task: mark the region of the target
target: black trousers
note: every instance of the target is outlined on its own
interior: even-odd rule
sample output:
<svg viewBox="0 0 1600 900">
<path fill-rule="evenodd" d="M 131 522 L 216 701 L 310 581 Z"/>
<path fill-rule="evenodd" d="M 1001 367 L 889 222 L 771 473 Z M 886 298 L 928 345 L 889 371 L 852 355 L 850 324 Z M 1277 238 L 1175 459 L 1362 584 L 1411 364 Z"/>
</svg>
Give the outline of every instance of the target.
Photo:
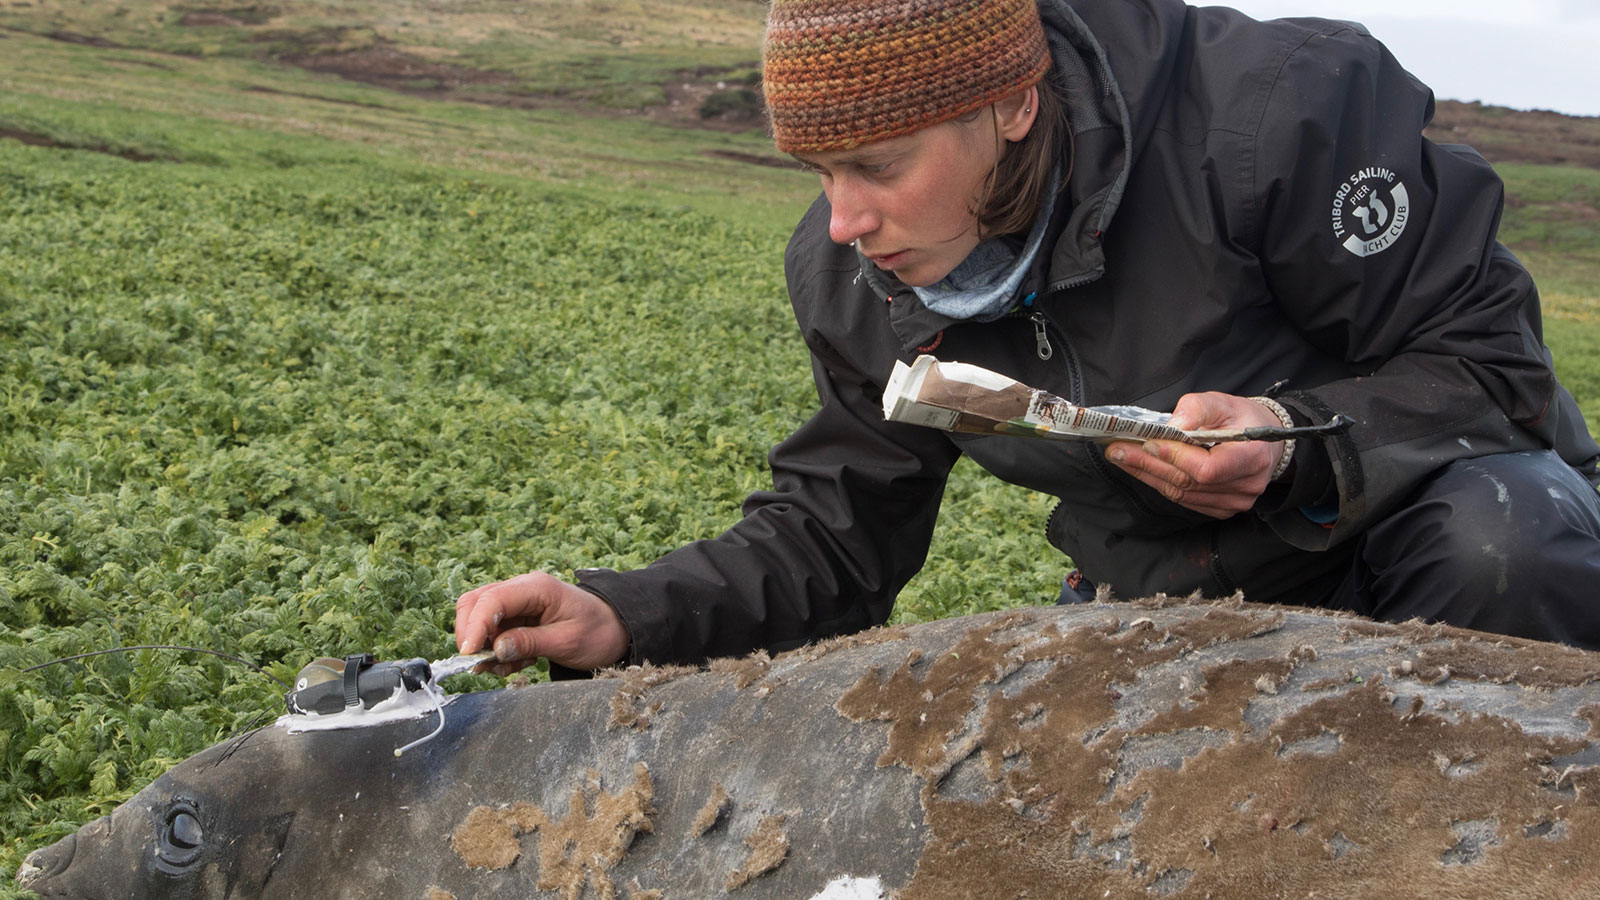
<svg viewBox="0 0 1600 900">
<path fill-rule="evenodd" d="M 1552 451 L 1529 451 L 1458 461 L 1444 467 L 1404 506 L 1360 536 L 1349 572 L 1324 605 L 1390 621 L 1417 619 L 1600 650 L 1600 493 Z M 1060 603 L 1081 602 L 1093 598 L 1095 586 L 1073 572 L 1064 583 Z"/>
</svg>

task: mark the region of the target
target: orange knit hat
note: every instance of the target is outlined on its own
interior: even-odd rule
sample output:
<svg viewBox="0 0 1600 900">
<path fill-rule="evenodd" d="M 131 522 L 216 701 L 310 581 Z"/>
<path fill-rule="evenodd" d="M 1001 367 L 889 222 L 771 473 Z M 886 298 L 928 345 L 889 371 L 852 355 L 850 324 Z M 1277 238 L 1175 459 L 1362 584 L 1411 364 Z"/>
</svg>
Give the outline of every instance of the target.
<svg viewBox="0 0 1600 900">
<path fill-rule="evenodd" d="M 1051 64 L 1035 0 L 771 0 L 764 49 L 764 93 L 778 150 L 786 152 L 838 150 L 905 134 L 949 120 L 1038 83 Z"/>
</svg>

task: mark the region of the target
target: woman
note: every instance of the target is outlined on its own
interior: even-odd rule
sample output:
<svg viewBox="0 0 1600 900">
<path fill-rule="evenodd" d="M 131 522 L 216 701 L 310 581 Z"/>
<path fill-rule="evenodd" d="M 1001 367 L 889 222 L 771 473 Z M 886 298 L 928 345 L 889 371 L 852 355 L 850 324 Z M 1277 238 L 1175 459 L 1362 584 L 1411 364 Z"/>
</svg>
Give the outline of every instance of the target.
<svg viewBox="0 0 1600 900">
<path fill-rule="evenodd" d="M 784 259 L 791 298 L 812 358 L 822 409 L 773 452 L 775 490 L 751 496 L 740 524 L 631 573 L 584 570 L 576 586 L 537 572 L 473 590 L 458 600 L 456 639 L 465 653 L 493 644 L 502 673 L 540 657 L 583 670 L 622 661 L 691 661 L 763 647 L 779 649 L 881 623 L 925 557 L 947 470 L 963 452 L 999 477 L 1062 497 L 1046 533 L 1076 563 L 1064 600 L 1098 583 L 1122 596 L 1196 593 L 1345 608 L 1392 620 L 1416 616 L 1500 632 L 1600 646 L 1600 503 L 1595 492 L 1597 448 L 1568 393 L 1554 379 L 1540 336 L 1537 296 L 1527 272 L 1495 239 L 1502 188 L 1481 157 L 1422 139 L 1433 98 L 1359 26 L 1313 19 L 1259 23 L 1227 9 L 1196 9 L 1171 0 L 779 0 L 772 5 L 765 48 L 765 87 L 776 144 L 819 174 L 824 192 L 796 229 Z M 1172 409 L 1181 428 L 1323 423 L 1342 412 L 1358 422 L 1346 435 L 1280 444 L 1064 444 L 944 433 L 882 421 L 879 398 L 894 362 L 923 352 L 984 366 L 1077 401 Z"/>
</svg>

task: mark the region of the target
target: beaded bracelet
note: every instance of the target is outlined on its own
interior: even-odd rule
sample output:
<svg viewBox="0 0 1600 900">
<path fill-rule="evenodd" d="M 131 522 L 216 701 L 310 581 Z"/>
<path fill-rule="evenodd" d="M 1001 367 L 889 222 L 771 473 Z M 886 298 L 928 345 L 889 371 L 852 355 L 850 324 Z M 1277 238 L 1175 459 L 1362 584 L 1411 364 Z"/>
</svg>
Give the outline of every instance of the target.
<svg viewBox="0 0 1600 900">
<path fill-rule="evenodd" d="M 1249 399 L 1262 405 L 1275 414 L 1285 428 L 1293 428 L 1295 424 L 1286 408 L 1281 404 L 1271 398 L 1256 396 Z M 1283 452 L 1269 479 L 1274 482 L 1281 478 L 1288 469 L 1293 457 L 1295 449 L 1295 439 L 1283 440 Z"/>
</svg>

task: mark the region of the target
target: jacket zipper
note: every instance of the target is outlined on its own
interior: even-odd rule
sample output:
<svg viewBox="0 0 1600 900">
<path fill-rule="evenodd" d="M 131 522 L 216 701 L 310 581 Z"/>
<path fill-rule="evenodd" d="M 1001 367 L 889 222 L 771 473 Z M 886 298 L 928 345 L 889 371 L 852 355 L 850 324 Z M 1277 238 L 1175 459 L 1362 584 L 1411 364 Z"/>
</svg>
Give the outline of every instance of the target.
<svg viewBox="0 0 1600 900">
<path fill-rule="evenodd" d="M 1028 315 L 1034 327 L 1035 352 L 1043 362 L 1054 358 L 1055 352 L 1049 338 L 1050 319 L 1040 310 L 1034 307 Z M 1066 354 L 1065 362 L 1068 368 L 1070 395 L 1068 399 L 1074 403 L 1082 403 L 1082 377 L 1076 354 L 1063 333 L 1062 346 Z M 1054 294 L 1097 281 L 1104 274 L 1103 270 L 1064 279 L 1048 285 L 1045 294 Z M 1064 501 L 1058 499 L 1045 521 L 1045 537 L 1048 544 L 1051 528 L 1064 507 Z M 1031 308 L 1037 294 L 1030 294 L 1024 302 L 1024 308 Z M 1104 465 L 1103 461 L 1097 461 L 1097 467 Z"/>
<path fill-rule="evenodd" d="M 1040 360 L 1047 361 L 1053 357 L 1054 353 L 1048 337 L 1046 321 L 1042 313 L 1036 311 L 1029 317 L 1035 328 L 1036 352 Z"/>
<path fill-rule="evenodd" d="M 1028 317 L 1034 327 L 1036 355 L 1044 362 L 1054 358 L 1054 350 L 1049 339 L 1049 320 L 1041 310 L 1034 309 Z M 1081 385 L 1075 354 L 1069 342 L 1063 337 L 1063 348 L 1067 355 L 1064 361 L 1068 369 L 1069 379 L 1069 400 L 1074 403 L 1081 402 Z M 1059 499 L 1047 517 L 1045 524 L 1045 536 L 1047 544 L 1054 523 L 1064 507 L 1064 501 Z"/>
<path fill-rule="evenodd" d="M 1069 377 L 1069 401 L 1075 404 L 1084 404 L 1082 375 L 1077 355 L 1070 342 L 1063 333 L 1059 337 Z M 1155 512 L 1136 494 L 1119 481 L 1109 469 L 1110 465 L 1101 455 L 1090 450 L 1089 455 L 1091 463 L 1099 475 L 1118 490 L 1127 500 L 1143 512 L 1152 516 Z M 1034 327 L 1035 352 L 1043 362 L 1054 358 L 1055 350 L 1050 340 L 1049 331 L 1053 323 L 1041 310 L 1035 309 L 1027 316 Z M 1045 522 L 1047 544 L 1052 526 L 1062 511 L 1064 500 L 1058 500 Z"/>
<path fill-rule="evenodd" d="M 1213 531 L 1209 541 L 1209 552 L 1208 569 L 1209 573 L 1224 593 L 1234 593 L 1240 589 L 1224 571 L 1219 545 L 1220 531 Z"/>
<path fill-rule="evenodd" d="M 1098 281 L 1103 276 L 1103 270 L 1067 278 L 1055 283 L 1049 284 L 1046 290 L 1046 294 L 1052 294 L 1079 287 Z"/>
<path fill-rule="evenodd" d="M 1069 377 L 1069 394 L 1066 399 L 1075 404 L 1081 404 L 1083 400 L 1083 381 L 1076 353 L 1069 340 L 1063 335 L 1059 335 L 1063 358 Z M 1055 348 L 1050 339 L 1051 320 L 1040 310 L 1035 309 L 1027 317 L 1034 327 L 1035 351 L 1039 359 L 1043 361 L 1051 360 L 1055 355 Z"/>
</svg>

